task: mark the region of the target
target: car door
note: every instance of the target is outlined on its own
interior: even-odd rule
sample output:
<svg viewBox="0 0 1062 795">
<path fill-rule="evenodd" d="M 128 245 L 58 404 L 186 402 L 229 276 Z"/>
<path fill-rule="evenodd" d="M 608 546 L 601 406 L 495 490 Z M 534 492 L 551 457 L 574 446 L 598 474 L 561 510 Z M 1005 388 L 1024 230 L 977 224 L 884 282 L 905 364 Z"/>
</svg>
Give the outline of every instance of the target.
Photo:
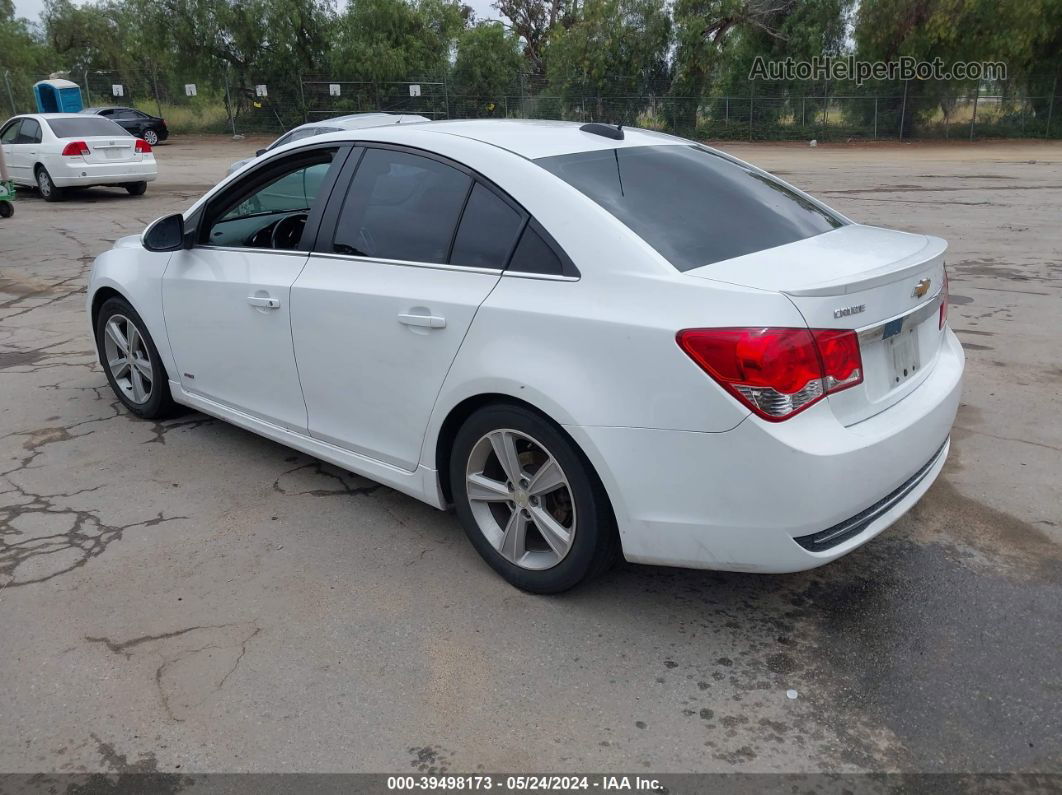
<svg viewBox="0 0 1062 795">
<path fill-rule="evenodd" d="M 352 155 L 345 172 L 355 171 L 351 180 L 341 177 L 328 209 L 316 247 L 292 289 L 292 330 L 311 436 L 413 472 L 416 468 L 425 428 L 442 382 L 481 303 L 495 287 L 526 218 L 524 212 L 462 166 L 398 148 L 366 148 L 356 164 Z"/>
<path fill-rule="evenodd" d="M 177 375 L 184 390 L 290 430 L 306 432 L 306 414 L 292 346 L 289 311 L 291 286 L 303 268 L 326 198 L 349 147 L 334 145 L 304 149 L 263 163 L 207 203 L 195 224 L 195 245 L 173 254 L 163 277 L 163 300 L 168 339 L 179 370 Z"/>
<path fill-rule="evenodd" d="M 19 183 L 24 183 L 22 160 L 22 146 L 18 143 L 22 124 L 24 120 L 19 117 L 8 122 L 0 131 L 0 144 L 3 148 L 4 157 L 11 179 Z"/>
<path fill-rule="evenodd" d="M 133 111 L 129 109 L 115 109 L 109 116 L 110 119 L 127 131 L 138 137 L 140 130 L 140 124 Z"/>
<path fill-rule="evenodd" d="M 13 173 L 13 179 L 31 185 L 35 179 L 33 172 L 33 167 L 39 160 L 42 143 L 42 132 L 40 123 L 34 118 L 24 118 L 22 124 L 17 143 L 15 147 L 18 151 L 16 157 L 16 166 Z"/>
</svg>

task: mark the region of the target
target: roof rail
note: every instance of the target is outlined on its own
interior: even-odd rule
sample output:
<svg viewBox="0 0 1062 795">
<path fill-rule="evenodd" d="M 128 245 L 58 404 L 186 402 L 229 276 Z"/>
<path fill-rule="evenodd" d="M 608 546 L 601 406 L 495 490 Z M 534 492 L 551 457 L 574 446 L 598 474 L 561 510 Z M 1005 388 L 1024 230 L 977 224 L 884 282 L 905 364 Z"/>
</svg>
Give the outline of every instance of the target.
<svg viewBox="0 0 1062 795">
<path fill-rule="evenodd" d="M 588 123 L 579 127 L 580 131 L 598 135 L 615 140 L 624 140 L 624 135 L 621 124 L 614 126 L 602 123 Z"/>
</svg>

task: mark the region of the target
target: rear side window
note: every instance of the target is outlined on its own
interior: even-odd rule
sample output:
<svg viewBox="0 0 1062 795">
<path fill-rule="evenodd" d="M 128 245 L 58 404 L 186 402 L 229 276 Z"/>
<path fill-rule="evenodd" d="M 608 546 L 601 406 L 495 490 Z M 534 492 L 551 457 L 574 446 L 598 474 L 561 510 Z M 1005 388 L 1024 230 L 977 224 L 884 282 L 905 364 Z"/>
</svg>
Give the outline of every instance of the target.
<svg viewBox="0 0 1062 795">
<path fill-rule="evenodd" d="M 31 144 L 40 143 L 42 140 L 40 124 L 35 120 L 27 118 L 23 122 L 18 142 L 24 144 Z"/>
<path fill-rule="evenodd" d="M 843 221 L 772 178 L 693 144 L 620 148 L 585 152 L 537 159 L 538 164 L 582 192 L 618 218 L 681 271 L 686 270 L 808 238 L 841 226 Z"/>
<path fill-rule="evenodd" d="M 128 132 L 111 120 L 96 116 L 87 116 L 79 118 L 65 118 L 47 119 L 47 123 L 57 138 L 62 138 L 102 136 L 108 137 L 129 136 Z"/>
<path fill-rule="evenodd" d="M 529 223 L 525 229 L 510 262 L 508 270 L 527 273 L 555 275 L 560 275 L 565 273 L 564 265 L 553 248 L 543 238 L 537 229 L 535 223 Z"/>
<path fill-rule="evenodd" d="M 340 214 L 333 242 L 333 252 L 378 258 L 431 263 L 447 263 L 456 226 L 471 185 L 471 178 L 457 169 L 432 159 L 399 151 L 380 149 L 367 149 L 352 181 Z"/>
<path fill-rule="evenodd" d="M 478 182 L 473 188 L 460 223 L 450 260 L 451 264 L 469 267 L 504 268 L 524 221 L 523 215 L 501 199 L 492 191 Z"/>
</svg>

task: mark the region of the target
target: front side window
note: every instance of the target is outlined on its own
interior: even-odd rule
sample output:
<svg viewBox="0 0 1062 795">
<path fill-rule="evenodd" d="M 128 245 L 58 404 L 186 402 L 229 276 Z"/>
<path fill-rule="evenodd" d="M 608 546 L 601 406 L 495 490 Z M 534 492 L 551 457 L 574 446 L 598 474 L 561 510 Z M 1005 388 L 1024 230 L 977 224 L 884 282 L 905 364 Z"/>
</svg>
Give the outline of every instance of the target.
<svg viewBox="0 0 1062 795">
<path fill-rule="evenodd" d="M 336 253 L 378 258 L 430 263 L 447 263 L 456 225 L 471 186 L 471 178 L 457 169 L 432 159 L 404 152 L 384 149 L 368 149 L 361 160 L 344 201 L 331 248 Z"/>
<path fill-rule="evenodd" d="M 0 143 L 8 144 L 12 144 L 16 143 L 23 121 L 22 119 L 17 119 L 7 125 L 0 134 Z"/>
<path fill-rule="evenodd" d="M 323 150 L 299 158 L 286 169 L 282 166 L 270 168 L 264 180 L 260 171 L 250 174 L 228 194 L 229 200 L 210 215 L 216 219 L 210 226 L 205 242 L 211 245 L 234 247 L 267 248 L 286 250 L 297 248 L 301 240 L 302 231 L 328 173 L 336 150 Z M 238 185 L 250 183 L 249 190 L 241 191 Z"/>
<path fill-rule="evenodd" d="M 648 243 L 680 271 L 684 271 L 825 233 L 842 225 L 843 221 L 774 179 L 696 145 L 659 145 L 599 150 L 537 159 L 537 163 L 602 206 Z"/>
</svg>

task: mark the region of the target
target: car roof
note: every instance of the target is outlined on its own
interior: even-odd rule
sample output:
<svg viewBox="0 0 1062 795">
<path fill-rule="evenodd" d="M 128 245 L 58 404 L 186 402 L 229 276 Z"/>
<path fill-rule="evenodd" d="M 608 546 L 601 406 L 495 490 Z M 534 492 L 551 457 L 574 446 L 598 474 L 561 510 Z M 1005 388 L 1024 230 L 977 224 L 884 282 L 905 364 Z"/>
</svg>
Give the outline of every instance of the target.
<svg viewBox="0 0 1062 795">
<path fill-rule="evenodd" d="M 624 137 L 620 140 L 581 130 L 583 123 L 545 120 L 450 120 L 403 126 L 403 132 L 417 136 L 448 135 L 463 137 L 506 150 L 525 158 L 532 159 L 579 152 L 654 145 L 690 145 L 690 141 L 654 131 L 635 128 L 623 128 Z M 365 135 L 381 140 L 399 133 L 399 125 L 367 129 Z M 336 140 L 348 137 L 336 132 L 328 135 Z"/>
<path fill-rule="evenodd" d="M 380 126 L 420 123 L 426 123 L 431 120 L 421 115 L 381 112 L 364 112 L 320 119 L 297 126 L 288 132 L 300 129 L 327 126 L 331 126 L 343 129 L 359 129 Z"/>
</svg>

